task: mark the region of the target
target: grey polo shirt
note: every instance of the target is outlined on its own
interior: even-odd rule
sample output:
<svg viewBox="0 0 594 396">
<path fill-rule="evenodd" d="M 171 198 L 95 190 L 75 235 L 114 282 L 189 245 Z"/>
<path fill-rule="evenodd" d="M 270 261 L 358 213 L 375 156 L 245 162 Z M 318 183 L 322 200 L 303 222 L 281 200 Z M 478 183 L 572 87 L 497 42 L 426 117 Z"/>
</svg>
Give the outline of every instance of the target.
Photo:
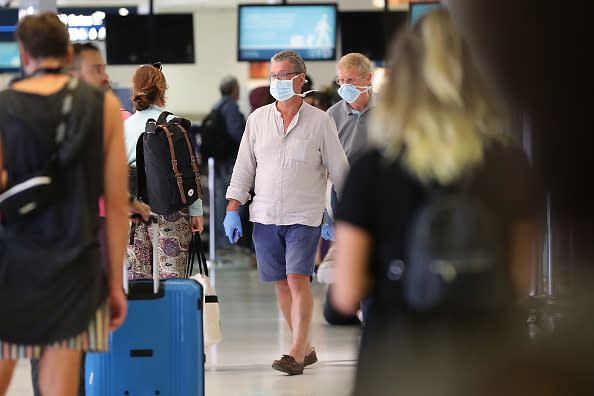
<svg viewBox="0 0 594 396">
<path fill-rule="evenodd" d="M 327 111 L 334 120 L 337 127 L 339 139 L 350 164 L 361 154 L 365 151 L 369 144 L 367 123 L 371 113 L 371 111 L 375 104 L 374 95 L 372 94 L 369 102 L 366 108 L 361 113 L 359 117 L 353 110 L 344 99 L 330 107 Z"/>
</svg>

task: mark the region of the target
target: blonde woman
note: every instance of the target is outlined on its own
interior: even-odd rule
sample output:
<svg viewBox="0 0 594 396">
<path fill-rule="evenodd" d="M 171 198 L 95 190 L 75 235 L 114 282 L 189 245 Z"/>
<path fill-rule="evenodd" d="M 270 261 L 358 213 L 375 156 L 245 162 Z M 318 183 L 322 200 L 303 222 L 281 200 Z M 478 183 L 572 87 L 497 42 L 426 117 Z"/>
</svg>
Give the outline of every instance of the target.
<svg viewBox="0 0 594 396">
<path fill-rule="evenodd" d="M 530 288 L 532 221 L 534 214 L 532 179 L 527 158 L 508 135 L 507 120 L 479 75 L 463 38 L 446 11 L 440 10 L 428 14 L 397 37 L 391 55 L 392 69 L 379 95 L 370 126 L 373 139 L 382 150 L 371 150 L 353 164 L 345 185 L 337 215 L 336 230 L 336 272 L 332 296 L 335 306 L 344 313 L 353 313 L 365 293 L 369 293 L 373 300 L 363 333 L 355 394 L 443 394 L 441 386 L 471 369 L 474 356 L 463 354 L 468 350 L 473 350 L 499 331 L 497 322 L 485 328 L 446 319 L 429 322 L 412 314 L 404 299 L 402 281 L 409 225 L 416 211 L 428 199 L 428 186 L 453 186 L 463 182 L 472 174 L 470 191 L 484 202 L 504 224 L 509 239 L 507 275 L 509 286 L 506 295 L 511 304 L 515 297 L 527 297 Z M 485 338 L 466 336 L 474 330 Z"/>
</svg>

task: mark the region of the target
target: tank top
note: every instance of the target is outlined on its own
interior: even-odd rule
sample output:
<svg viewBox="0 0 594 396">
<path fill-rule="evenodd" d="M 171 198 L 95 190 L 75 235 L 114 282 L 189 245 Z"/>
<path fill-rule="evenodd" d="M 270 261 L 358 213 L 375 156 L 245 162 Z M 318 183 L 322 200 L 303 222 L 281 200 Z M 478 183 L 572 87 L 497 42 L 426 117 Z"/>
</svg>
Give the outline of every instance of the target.
<svg viewBox="0 0 594 396">
<path fill-rule="evenodd" d="M 39 214 L 13 224 L 1 224 L 0 230 L 0 340 L 23 344 L 45 344 L 71 337 L 85 330 L 93 314 L 107 296 L 107 284 L 102 262 L 98 236 L 99 223 L 98 200 L 103 191 L 103 113 L 104 93 L 81 81 L 73 93 L 73 104 L 66 130 L 84 134 L 84 143 L 77 160 L 60 172 L 65 190 L 64 198 Z M 0 129 L 4 150 L 5 168 L 8 174 L 8 187 L 25 180 L 45 165 L 54 149 L 56 129 L 61 118 L 61 110 L 66 89 L 62 89 L 50 95 L 41 95 L 8 89 L 0 92 Z"/>
</svg>

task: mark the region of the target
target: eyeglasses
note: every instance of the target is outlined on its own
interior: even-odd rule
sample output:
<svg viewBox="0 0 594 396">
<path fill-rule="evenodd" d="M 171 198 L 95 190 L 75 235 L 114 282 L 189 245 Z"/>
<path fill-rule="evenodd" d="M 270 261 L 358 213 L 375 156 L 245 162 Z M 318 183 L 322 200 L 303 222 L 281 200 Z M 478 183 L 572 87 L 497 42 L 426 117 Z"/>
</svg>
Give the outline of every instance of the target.
<svg viewBox="0 0 594 396">
<path fill-rule="evenodd" d="M 335 78 L 335 82 L 340 85 L 346 84 L 353 85 L 354 82 L 358 80 L 363 78 L 365 76 L 359 76 L 357 77 L 347 78 L 341 79 L 337 77 Z"/>
<path fill-rule="evenodd" d="M 268 81 L 277 80 L 275 79 L 282 80 L 286 80 L 292 75 L 297 75 L 302 73 L 300 72 L 290 72 L 288 73 L 272 74 L 272 73 L 267 76 Z"/>
<path fill-rule="evenodd" d="M 153 67 L 159 70 L 162 70 L 162 62 L 156 62 L 152 64 Z"/>
</svg>

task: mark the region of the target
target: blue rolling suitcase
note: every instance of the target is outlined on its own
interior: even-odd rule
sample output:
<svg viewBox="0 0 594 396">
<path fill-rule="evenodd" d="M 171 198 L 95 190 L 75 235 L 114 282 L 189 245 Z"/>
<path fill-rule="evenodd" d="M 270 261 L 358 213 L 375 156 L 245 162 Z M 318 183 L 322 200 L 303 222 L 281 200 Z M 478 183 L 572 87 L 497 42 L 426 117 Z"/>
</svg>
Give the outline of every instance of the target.
<svg viewBox="0 0 594 396">
<path fill-rule="evenodd" d="M 128 296 L 128 314 L 123 325 L 110 335 L 108 352 L 87 354 L 85 368 L 85 387 L 87 396 L 113 396 L 117 395 L 144 396 L 152 395 L 171 396 L 198 396 L 204 394 L 204 359 L 202 313 L 202 287 L 192 279 L 178 279 L 159 281 L 158 274 L 158 265 L 154 267 L 154 280 L 139 280 L 127 282 L 127 266 L 124 265 L 124 287 Z M 153 250 L 159 245 L 153 241 Z"/>
</svg>

